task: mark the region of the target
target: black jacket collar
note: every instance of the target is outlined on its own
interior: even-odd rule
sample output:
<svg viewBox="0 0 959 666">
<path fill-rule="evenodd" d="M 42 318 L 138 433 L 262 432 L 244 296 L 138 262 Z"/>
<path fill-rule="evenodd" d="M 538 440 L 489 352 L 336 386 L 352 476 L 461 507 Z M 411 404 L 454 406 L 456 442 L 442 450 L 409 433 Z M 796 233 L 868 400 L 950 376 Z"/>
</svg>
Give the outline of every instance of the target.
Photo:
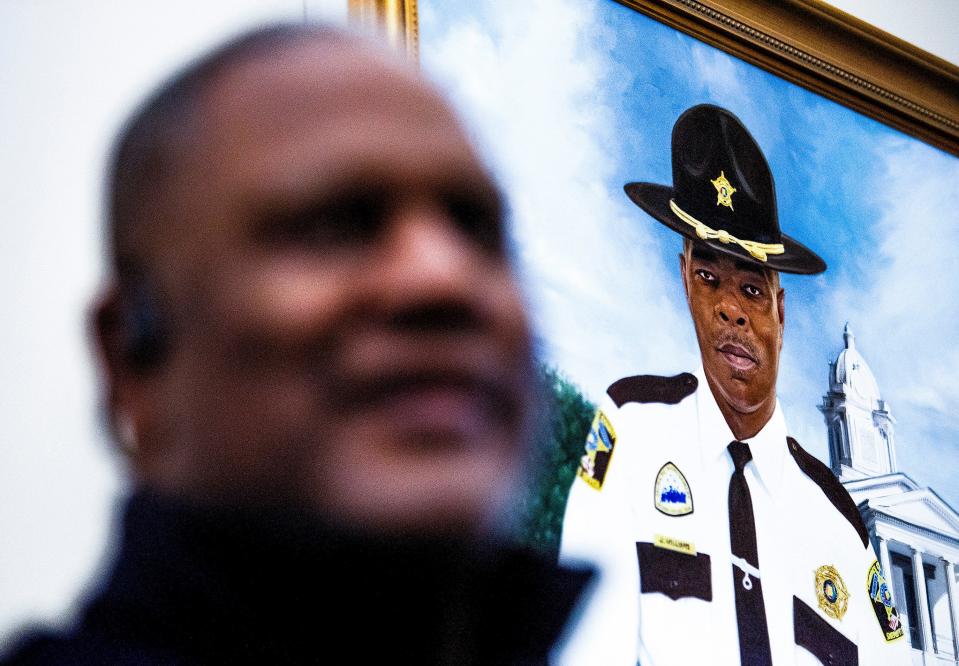
<svg viewBox="0 0 959 666">
<path fill-rule="evenodd" d="M 125 511 L 122 543 L 111 577 L 88 608 L 74 640 L 87 636 L 95 645 L 119 647 L 124 653 L 166 663 L 322 663 L 345 650 L 356 663 L 411 660 L 419 664 L 515 664 L 542 663 L 566 622 L 571 609 L 589 578 L 586 572 L 561 569 L 530 554 L 495 544 L 466 545 L 437 540 L 392 539 L 351 533 L 316 523 L 312 517 L 282 509 L 203 509 L 142 492 L 130 498 Z"/>
</svg>

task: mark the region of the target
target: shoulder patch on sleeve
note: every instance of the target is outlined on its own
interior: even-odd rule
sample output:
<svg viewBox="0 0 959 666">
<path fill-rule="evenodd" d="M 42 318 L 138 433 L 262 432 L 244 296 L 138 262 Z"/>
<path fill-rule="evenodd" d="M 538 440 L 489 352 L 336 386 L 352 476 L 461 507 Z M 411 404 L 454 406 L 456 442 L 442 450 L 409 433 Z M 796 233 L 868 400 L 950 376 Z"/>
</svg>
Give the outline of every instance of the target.
<svg viewBox="0 0 959 666">
<path fill-rule="evenodd" d="M 604 413 L 600 410 L 596 414 L 586 441 L 584 455 L 581 457 L 577 475 L 591 487 L 597 490 L 601 490 L 612 456 L 616 441 L 616 434 L 611 423 Z"/>
<path fill-rule="evenodd" d="M 898 612 L 893 605 L 891 594 L 879 563 L 874 560 L 867 573 L 867 593 L 870 599 L 881 630 L 887 642 L 895 641 L 904 635 L 904 630 Z"/>
<path fill-rule="evenodd" d="M 651 375 L 640 375 L 623 378 L 618 380 L 608 387 L 607 393 L 618 407 L 630 402 L 676 404 L 694 392 L 698 386 L 698 379 L 690 373 L 683 373 L 670 377 Z"/>
<path fill-rule="evenodd" d="M 804 450 L 793 437 L 787 437 L 788 448 L 790 453 L 802 472 L 819 486 L 822 491 L 834 506 L 850 523 L 860 536 L 864 547 L 869 544 L 869 536 L 858 509 L 849 494 L 829 468 L 819 460 Z"/>
</svg>

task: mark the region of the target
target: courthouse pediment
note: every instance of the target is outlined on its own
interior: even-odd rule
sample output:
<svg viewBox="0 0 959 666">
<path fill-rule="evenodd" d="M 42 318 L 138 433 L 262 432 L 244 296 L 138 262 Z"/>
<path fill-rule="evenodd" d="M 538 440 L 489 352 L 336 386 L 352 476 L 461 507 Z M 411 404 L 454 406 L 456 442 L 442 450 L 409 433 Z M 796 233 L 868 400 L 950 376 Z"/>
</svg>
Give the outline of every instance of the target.
<svg viewBox="0 0 959 666">
<path fill-rule="evenodd" d="M 920 486 L 906 474 L 899 472 L 895 473 L 843 482 L 843 485 L 852 497 L 855 503 L 859 505 L 872 498 L 879 497 L 890 497 L 900 495 L 919 490 Z"/>
<path fill-rule="evenodd" d="M 934 492 L 929 487 L 882 496 L 874 496 L 866 501 L 869 508 L 875 513 L 899 519 L 905 522 L 927 528 L 948 537 L 959 540 L 959 515 Z"/>
</svg>

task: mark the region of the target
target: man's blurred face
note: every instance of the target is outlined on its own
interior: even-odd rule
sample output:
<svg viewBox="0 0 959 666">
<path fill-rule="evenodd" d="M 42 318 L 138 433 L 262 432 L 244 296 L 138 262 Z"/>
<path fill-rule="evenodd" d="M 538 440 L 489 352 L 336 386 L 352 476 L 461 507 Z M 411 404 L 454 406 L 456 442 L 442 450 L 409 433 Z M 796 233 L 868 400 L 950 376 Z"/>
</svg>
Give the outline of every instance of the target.
<svg viewBox="0 0 959 666">
<path fill-rule="evenodd" d="M 248 61 L 219 76 L 204 100 L 199 140 L 171 196 L 177 238 L 167 241 L 159 267 L 175 305 L 173 350 L 156 381 L 164 404 L 159 437 L 168 451 L 143 465 L 148 482 L 193 495 L 305 504 L 332 518 L 375 529 L 452 532 L 481 529 L 502 504 L 521 458 L 531 392 L 530 338 L 520 298 L 505 251 L 499 195 L 445 103 L 407 71 L 350 46 L 300 42 L 267 59 Z"/>
<path fill-rule="evenodd" d="M 686 245 L 682 260 L 682 271 L 689 307 L 694 323 L 706 377 L 719 406 L 736 437 L 746 439 L 755 435 L 770 418 L 775 408 L 775 393 L 784 324 L 784 293 L 774 272 L 715 251 L 702 244 Z"/>
</svg>

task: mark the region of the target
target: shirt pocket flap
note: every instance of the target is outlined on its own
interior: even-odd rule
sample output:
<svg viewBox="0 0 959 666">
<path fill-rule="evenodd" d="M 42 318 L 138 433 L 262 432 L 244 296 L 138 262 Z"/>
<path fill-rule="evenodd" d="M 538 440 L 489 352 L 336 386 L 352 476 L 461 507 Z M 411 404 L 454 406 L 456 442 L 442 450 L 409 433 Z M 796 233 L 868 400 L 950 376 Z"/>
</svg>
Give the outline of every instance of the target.
<svg viewBox="0 0 959 666">
<path fill-rule="evenodd" d="M 703 553 L 687 554 L 659 547 L 650 542 L 638 542 L 636 546 L 640 572 L 641 593 L 661 593 L 674 600 L 686 597 L 693 597 L 712 602 L 710 555 Z"/>
<path fill-rule="evenodd" d="M 796 644 L 806 649 L 827 666 L 858 666 L 858 651 L 856 645 L 839 631 L 833 627 L 814 610 L 799 599 L 794 596 L 793 601 L 794 625 L 794 635 Z"/>
</svg>

